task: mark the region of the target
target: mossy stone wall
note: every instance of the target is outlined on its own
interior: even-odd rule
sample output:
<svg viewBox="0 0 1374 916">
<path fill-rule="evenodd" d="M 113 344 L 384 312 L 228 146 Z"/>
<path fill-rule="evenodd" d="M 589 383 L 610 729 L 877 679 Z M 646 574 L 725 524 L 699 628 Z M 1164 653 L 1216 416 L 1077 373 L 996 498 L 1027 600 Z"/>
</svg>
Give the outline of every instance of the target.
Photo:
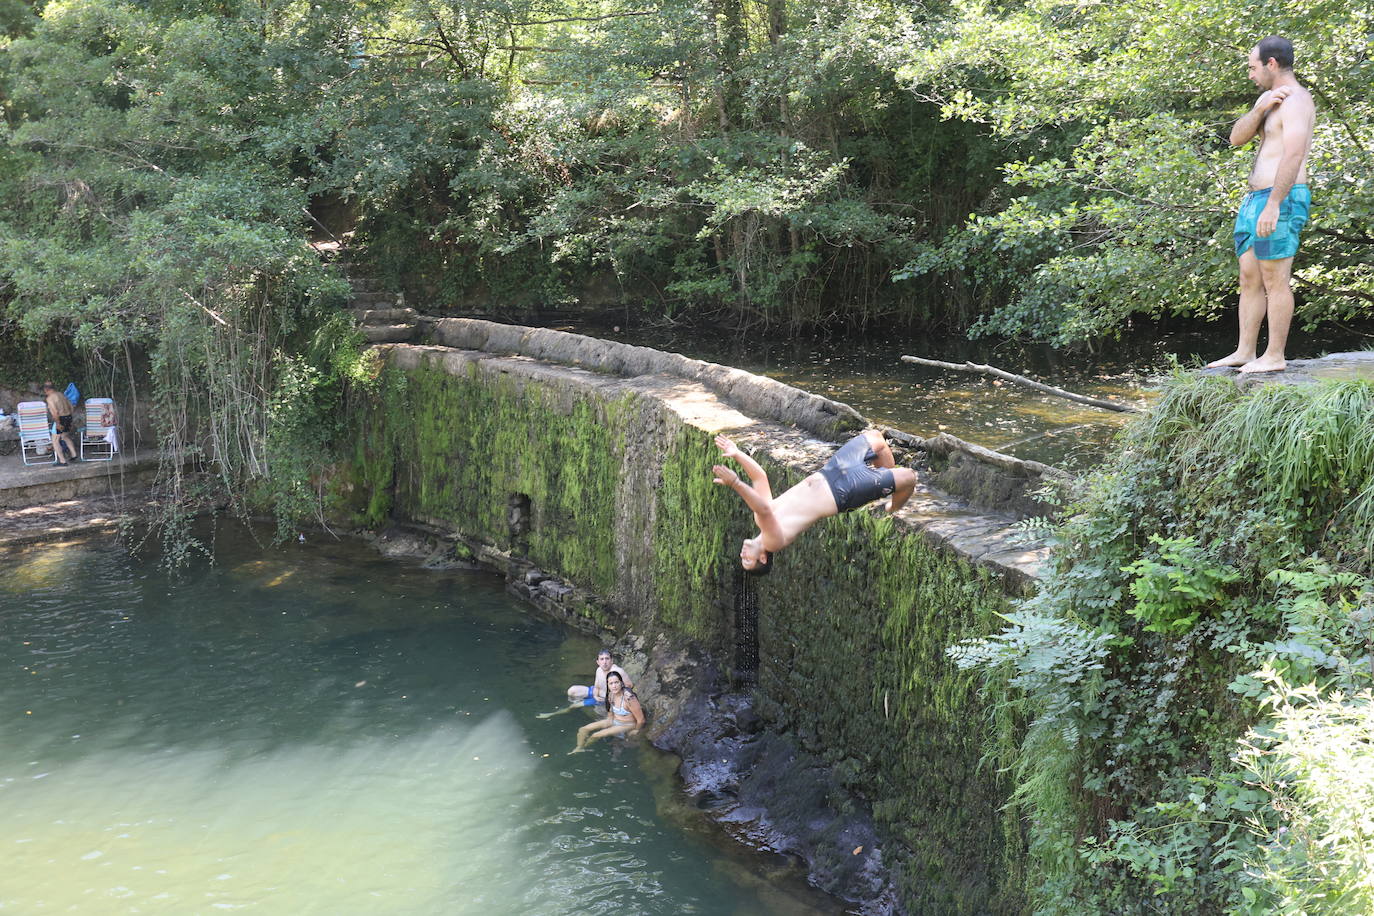
<svg viewBox="0 0 1374 916">
<path fill-rule="evenodd" d="M 395 347 L 376 400 L 359 406 L 360 435 L 352 465 L 343 476 L 356 520 L 376 526 L 390 516 L 441 526 L 512 553 L 599 595 L 585 613 L 613 629 L 650 635 L 662 633 L 701 645 L 729 663 L 734 640 L 739 541 L 752 533 L 751 518 L 734 495 L 711 484 L 715 432 L 728 430 L 759 458 L 779 491 L 814 470 L 834 447 L 777 424 L 756 422 L 724 404 L 700 383 L 662 376 L 626 378 L 528 360 L 438 347 Z M 965 636 L 992 632 L 1007 604 L 1008 579 L 938 546 L 910 522 L 861 511 L 824 521 L 778 558 L 778 570 L 757 583 L 759 606 L 758 707 L 777 728 L 829 759 L 848 788 L 871 804 L 878 826 L 911 853 L 896 865 L 907 909 L 914 913 L 1019 912 L 1021 842 L 999 813 L 1005 790 L 996 774 L 980 764 L 986 722 L 969 680 L 950 665 L 943 650 Z M 527 495 L 533 524 L 523 535 L 510 526 L 509 499 Z"/>
</svg>

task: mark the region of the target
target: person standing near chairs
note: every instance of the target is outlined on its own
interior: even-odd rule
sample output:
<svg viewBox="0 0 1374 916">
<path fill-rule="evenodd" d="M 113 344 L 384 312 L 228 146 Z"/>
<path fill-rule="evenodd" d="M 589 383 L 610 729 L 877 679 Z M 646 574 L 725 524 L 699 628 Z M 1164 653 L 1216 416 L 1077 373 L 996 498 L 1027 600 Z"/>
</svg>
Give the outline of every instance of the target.
<svg viewBox="0 0 1374 916">
<path fill-rule="evenodd" d="M 55 434 L 53 438 L 53 446 L 58 464 L 64 466 L 69 462 L 62 458 L 62 443 L 66 443 L 71 455 L 71 460 L 77 460 L 78 452 L 73 432 L 73 420 L 74 408 L 71 402 L 62 392 L 58 391 L 52 381 L 43 384 L 44 396 L 49 416 L 55 427 Z"/>
</svg>

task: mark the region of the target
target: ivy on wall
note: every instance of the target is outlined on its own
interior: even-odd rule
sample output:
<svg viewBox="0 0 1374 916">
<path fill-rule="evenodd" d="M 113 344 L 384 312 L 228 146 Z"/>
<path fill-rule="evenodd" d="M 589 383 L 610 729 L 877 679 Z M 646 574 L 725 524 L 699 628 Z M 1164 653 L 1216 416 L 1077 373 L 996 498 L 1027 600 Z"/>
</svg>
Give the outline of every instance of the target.
<svg viewBox="0 0 1374 916">
<path fill-rule="evenodd" d="M 1364 380 L 1266 386 L 1244 393 L 1228 378 L 1179 376 L 1167 384 L 1157 407 L 1127 430 L 1120 451 L 1091 477 L 1058 533 L 1057 568 L 996 637 L 963 641 L 950 652 L 959 665 L 980 671 L 998 720 L 1020 723 L 991 737 L 997 759 L 1017 779 L 1013 798 L 1030 834 L 1030 891 L 1038 912 L 1171 914 L 1374 913 L 1374 837 L 1366 800 L 1374 790 L 1374 746 L 1367 741 L 1374 657 L 1374 385 Z"/>
</svg>

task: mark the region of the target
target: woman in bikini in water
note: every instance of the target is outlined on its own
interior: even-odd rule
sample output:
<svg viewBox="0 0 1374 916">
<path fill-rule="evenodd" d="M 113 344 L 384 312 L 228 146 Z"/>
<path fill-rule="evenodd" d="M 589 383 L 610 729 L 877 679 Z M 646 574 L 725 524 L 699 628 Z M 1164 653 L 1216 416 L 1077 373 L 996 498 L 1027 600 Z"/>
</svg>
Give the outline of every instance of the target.
<svg viewBox="0 0 1374 916">
<path fill-rule="evenodd" d="M 606 718 L 586 725 L 578 730 L 576 747 L 570 753 L 585 751 L 587 744 L 599 738 L 635 734 L 643 727 L 645 720 L 642 707 L 637 697 L 626 687 L 620 674 L 613 670 L 606 675 L 606 697 L 605 702 Z"/>
</svg>

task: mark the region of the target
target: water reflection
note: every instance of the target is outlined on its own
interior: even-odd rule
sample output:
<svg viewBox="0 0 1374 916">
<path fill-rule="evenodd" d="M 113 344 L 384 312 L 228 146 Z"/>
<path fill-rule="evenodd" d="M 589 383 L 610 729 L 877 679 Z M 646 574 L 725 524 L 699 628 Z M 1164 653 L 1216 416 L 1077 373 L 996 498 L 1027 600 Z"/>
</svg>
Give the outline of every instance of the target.
<svg viewBox="0 0 1374 916">
<path fill-rule="evenodd" d="M 686 805 L 669 778 L 672 761 L 641 744 L 618 742 L 569 758 L 579 713 L 542 721 L 533 715 L 561 701 L 567 684 L 589 676 L 598 644 L 521 612 L 493 576 L 402 567 L 359 546 L 326 541 L 265 551 L 230 523 L 216 537 L 217 565 L 172 578 L 116 549 L 83 545 L 10 551 L 0 589 L 0 715 L 6 725 L 0 764 L 0 910 L 178 914 L 243 909 L 269 913 L 708 914 L 800 914 L 836 911 L 834 903 L 803 886 L 795 868 L 722 844 L 722 834 Z"/>
</svg>

